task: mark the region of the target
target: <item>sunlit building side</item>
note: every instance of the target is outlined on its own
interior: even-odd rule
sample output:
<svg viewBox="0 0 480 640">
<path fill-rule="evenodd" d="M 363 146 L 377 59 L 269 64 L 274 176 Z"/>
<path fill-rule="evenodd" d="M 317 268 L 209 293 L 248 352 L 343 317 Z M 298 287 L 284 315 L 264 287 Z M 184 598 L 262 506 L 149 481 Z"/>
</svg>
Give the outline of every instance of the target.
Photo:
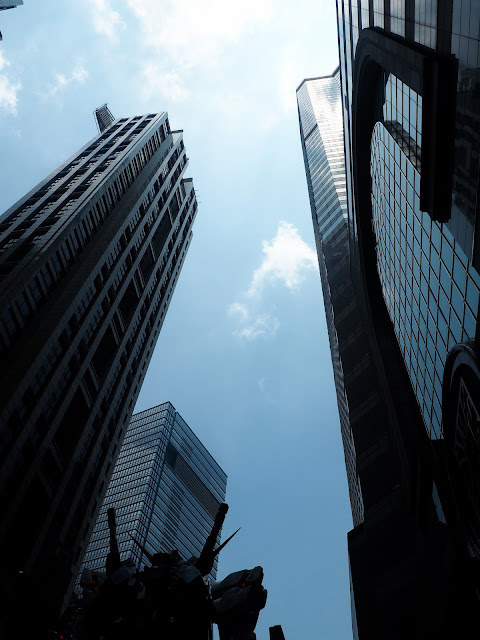
<svg viewBox="0 0 480 640">
<path fill-rule="evenodd" d="M 184 561 L 193 556 L 198 557 L 210 531 L 219 506 L 225 499 L 227 476 L 172 405 L 168 402 L 133 415 L 130 423 L 105 496 L 82 566 L 95 571 L 104 571 L 106 557 L 109 550 L 109 537 L 107 510 L 112 507 L 116 509 L 117 535 L 121 559 L 131 558 L 139 569 L 150 565 L 142 550 L 145 549 L 149 554 L 177 550 Z M 209 577 L 215 581 L 218 561 L 217 557 Z"/>
<path fill-rule="evenodd" d="M 347 199 L 340 82 L 340 72 L 337 68 L 332 75 L 305 80 L 297 90 L 300 130 L 323 292 L 349 489 L 354 526 L 364 521 L 364 509 L 377 502 L 379 494 L 398 484 L 398 464 L 393 458 L 386 428 L 387 412 L 382 396 L 378 392 L 378 383 L 369 351 L 369 344 L 361 312 L 361 301 L 355 296 L 355 283 L 350 270 L 351 259 L 347 209 Z M 390 477 L 384 472 L 382 487 L 376 480 L 377 474 L 375 470 L 380 465 L 389 467 Z M 383 443 L 374 459 L 366 454 L 374 441 Z"/>
</svg>

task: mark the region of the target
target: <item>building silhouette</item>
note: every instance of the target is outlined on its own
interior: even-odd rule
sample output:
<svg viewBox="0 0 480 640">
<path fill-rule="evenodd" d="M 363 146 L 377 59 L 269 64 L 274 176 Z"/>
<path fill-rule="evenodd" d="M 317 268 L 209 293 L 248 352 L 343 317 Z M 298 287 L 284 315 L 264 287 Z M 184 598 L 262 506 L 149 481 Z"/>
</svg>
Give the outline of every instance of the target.
<svg viewBox="0 0 480 640">
<path fill-rule="evenodd" d="M 109 534 L 106 511 L 113 506 L 116 510 L 117 536 L 122 560 L 131 558 L 139 570 L 149 563 L 138 543 L 149 553 L 178 551 L 184 561 L 193 556 L 199 556 L 206 539 L 211 530 L 219 506 L 225 499 L 227 476 L 169 401 L 134 415 L 127 430 L 82 566 L 95 571 L 104 571 L 106 558 L 109 551 Z M 213 569 L 209 576 L 213 581 L 216 577 L 218 558 L 216 558 Z"/>
<path fill-rule="evenodd" d="M 2 591 L 11 593 L 12 576 L 22 575 L 32 589 L 41 585 L 41 593 L 59 609 L 67 591 L 73 584 L 94 524 L 191 239 L 197 207 L 192 180 L 184 177 L 187 162 L 182 131 L 171 131 L 166 112 L 116 120 L 0 217 L 0 426 L 1 449 L 0 480 L 1 502 L 0 545 L 9 550 L 0 568 Z"/>
<path fill-rule="evenodd" d="M 348 537 L 354 638 L 473 637 L 478 609 L 478 562 L 480 558 L 480 486 L 477 478 L 480 435 L 480 369 L 478 353 L 478 327 L 480 240 L 477 206 L 479 157 L 478 132 L 479 103 L 477 50 L 479 37 L 478 2 L 462 2 L 462 15 L 447 2 L 388 2 L 361 3 L 337 0 L 341 85 L 333 83 L 338 76 L 303 82 L 297 92 L 308 183 L 323 282 L 354 523 Z M 333 128 L 344 127 L 347 207 L 342 211 L 344 187 L 338 176 L 342 167 L 329 149 Z M 379 412 L 369 420 L 357 422 L 356 401 L 368 413 L 378 404 Z M 349 239 L 337 244 L 329 225 L 346 228 Z M 359 324 L 344 331 L 344 322 L 357 309 Z M 334 94 L 336 116 L 326 116 Z M 363 516 L 358 520 L 358 492 L 363 505 Z M 362 356 L 362 340 L 354 347 L 358 330 L 364 335 Z M 341 276 L 341 260 L 349 264 Z M 365 378 L 360 377 L 361 366 L 367 366 Z M 371 394 L 362 388 L 372 382 Z"/>
</svg>

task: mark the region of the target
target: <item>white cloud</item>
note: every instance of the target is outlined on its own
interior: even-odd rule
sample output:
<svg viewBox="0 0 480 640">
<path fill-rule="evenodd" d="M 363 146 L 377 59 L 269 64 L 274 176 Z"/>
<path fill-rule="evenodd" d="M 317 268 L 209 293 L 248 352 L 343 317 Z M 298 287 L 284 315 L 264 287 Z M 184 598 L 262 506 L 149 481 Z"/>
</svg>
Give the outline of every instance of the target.
<svg viewBox="0 0 480 640">
<path fill-rule="evenodd" d="M 261 294 L 267 285 L 282 284 L 290 291 L 298 289 L 305 277 L 307 271 L 318 269 L 317 257 L 315 252 L 303 241 L 295 227 L 289 223 L 281 220 L 275 237 L 270 241 L 264 241 L 262 249 L 264 257 L 260 267 L 254 271 L 249 288 L 242 295 L 244 302 L 235 301 L 228 307 L 227 314 L 239 323 L 240 327 L 233 331 L 233 335 L 245 340 L 250 341 L 260 338 L 273 337 L 277 332 L 281 323 L 273 313 L 266 313 L 260 308 L 263 304 Z"/>
<path fill-rule="evenodd" d="M 289 223 L 281 221 L 276 235 L 271 242 L 264 240 L 262 249 L 264 256 L 262 264 L 254 272 L 250 286 L 247 292 L 247 296 L 254 296 L 259 294 L 267 283 L 274 283 L 278 281 L 291 290 L 297 289 L 304 279 L 306 271 L 318 269 L 317 254 L 303 241 L 295 227 Z"/>
<path fill-rule="evenodd" d="M 233 302 L 228 309 L 228 315 L 239 322 L 240 328 L 233 331 L 233 335 L 245 340 L 250 341 L 260 338 L 265 338 L 274 336 L 279 327 L 279 320 L 273 315 L 268 313 L 254 314 L 248 306 L 239 302 Z"/>
<path fill-rule="evenodd" d="M 116 37 L 119 30 L 123 30 L 126 26 L 119 13 L 112 8 L 110 0 L 89 0 L 91 7 L 93 24 L 96 31 L 110 40 L 114 40 Z"/>
<path fill-rule="evenodd" d="M 0 109 L 4 110 L 12 114 L 17 114 L 18 96 L 17 95 L 21 88 L 21 83 L 12 81 L 5 72 L 5 68 L 11 65 L 0 50 Z"/>
<path fill-rule="evenodd" d="M 190 96 L 190 92 L 185 85 L 183 78 L 174 70 L 167 71 L 163 70 L 160 64 L 149 62 L 143 67 L 143 74 L 145 78 L 145 82 L 143 86 L 143 97 L 148 98 L 157 90 L 164 95 L 168 95 L 169 99 L 175 102 L 180 102 L 185 100 Z"/>
<path fill-rule="evenodd" d="M 77 64 L 68 76 L 63 73 L 56 73 L 55 76 L 54 82 L 49 84 L 44 92 L 41 92 L 42 97 L 46 99 L 52 99 L 57 97 L 61 93 L 70 85 L 77 85 L 84 84 L 88 78 L 88 72 L 81 64 Z"/>
<path fill-rule="evenodd" d="M 143 33 L 142 41 L 148 46 L 158 51 L 164 51 L 175 63 L 175 67 L 192 68 L 206 63 L 213 64 L 217 62 L 225 45 L 230 42 L 236 42 L 243 35 L 252 31 L 257 23 L 267 21 L 272 11 L 272 0 L 243 0 L 243 2 L 226 2 L 222 0 L 166 0 L 160 3 L 156 0 L 128 0 L 128 6 L 140 22 Z"/>
<path fill-rule="evenodd" d="M 245 305 L 238 302 L 234 302 L 229 306 L 228 310 L 228 314 L 233 317 L 237 316 L 242 322 L 246 322 L 249 317 L 249 313 L 247 308 Z"/>
<path fill-rule="evenodd" d="M 277 317 L 265 313 L 255 317 L 252 323 L 239 329 L 234 330 L 233 334 L 240 338 L 250 341 L 260 338 L 264 338 L 273 337 L 276 333 L 280 325 Z"/>
<path fill-rule="evenodd" d="M 185 101 L 199 86 L 199 73 L 202 78 L 201 87 L 207 87 L 218 66 L 228 67 L 226 61 L 230 54 L 239 49 L 238 45 L 241 40 L 250 37 L 260 25 L 268 25 L 272 9 L 273 0 L 244 0 L 240 2 L 226 2 L 222 0 L 166 0 L 160 3 L 156 0 L 127 0 L 128 7 L 138 21 L 140 28 L 139 47 L 142 53 L 140 65 L 140 76 L 144 81 L 141 90 L 144 98 L 161 95 L 175 102 Z M 232 118 L 234 113 L 244 117 L 243 108 L 250 103 L 241 92 L 226 92 L 224 85 L 217 98 L 215 89 L 204 92 L 204 98 L 208 94 L 209 103 L 220 101 L 219 107 L 223 114 Z"/>
<path fill-rule="evenodd" d="M 85 82 L 87 80 L 88 76 L 88 72 L 83 66 L 79 65 L 77 65 L 73 70 L 71 76 L 71 81 L 73 82 L 77 82 L 81 84 Z"/>
</svg>

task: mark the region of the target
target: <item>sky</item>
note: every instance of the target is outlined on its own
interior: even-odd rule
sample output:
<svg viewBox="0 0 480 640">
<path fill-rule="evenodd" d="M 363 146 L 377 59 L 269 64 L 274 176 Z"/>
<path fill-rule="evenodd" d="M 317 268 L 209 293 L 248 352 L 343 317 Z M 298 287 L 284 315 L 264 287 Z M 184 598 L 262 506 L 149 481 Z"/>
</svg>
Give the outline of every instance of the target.
<svg viewBox="0 0 480 640">
<path fill-rule="evenodd" d="M 240 3 L 217 0 L 24 0 L 25 5 L 0 14 L 0 155 L 0 212 L 6 209 L 97 134 L 92 110 L 106 102 L 116 118 L 168 110 L 172 129 L 183 129 L 189 164 L 186 175 L 193 177 L 199 203 L 193 239 L 136 406 L 136 412 L 170 400 L 228 475 L 227 500 L 230 506 L 223 534 L 243 528 L 220 556 L 218 578 L 240 569 L 263 565 L 269 596 L 256 628 L 258 640 L 268 640 L 268 626 L 282 624 L 286 640 L 343 640 L 351 637 L 347 545 L 346 536 L 352 525 L 327 334 L 298 125 L 295 90 L 304 78 L 330 74 L 338 64 L 335 0 L 244 0 Z"/>
</svg>

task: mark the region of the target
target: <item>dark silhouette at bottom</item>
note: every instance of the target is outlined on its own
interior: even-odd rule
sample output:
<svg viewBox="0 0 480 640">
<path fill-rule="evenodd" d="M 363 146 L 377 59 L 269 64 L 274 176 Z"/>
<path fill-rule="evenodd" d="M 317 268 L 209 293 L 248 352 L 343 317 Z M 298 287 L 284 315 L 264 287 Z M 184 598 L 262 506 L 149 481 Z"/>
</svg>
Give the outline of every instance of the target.
<svg viewBox="0 0 480 640">
<path fill-rule="evenodd" d="M 180 640 L 186 638 L 198 640 L 213 640 L 213 624 L 217 624 L 221 640 L 255 640 L 255 627 L 261 610 L 266 606 L 267 592 L 262 585 L 263 570 L 260 566 L 235 572 L 211 587 L 206 577 L 212 570 L 215 557 L 235 533 L 215 550 L 214 546 L 228 510 L 228 504 L 221 504 L 211 531 L 199 556 L 183 562 L 176 550 L 166 553 L 150 553 L 135 540 L 150 564 L 139 572 L 130 558 L 121 562 L 116 536 L 115 509 L 109 509 L 110 549 L 106 559 L 105 572 L 93 573 L 85 569 L 80 583 L 84 590 L 84 597 L 77 606 L 73 606 L 64 614 L 61 625 L 52 637 L 59 639 L 88 640 Z M 278 626 L 270 628 L 270 638 L 284 640 L 282 629 Z"/>
</svg>

